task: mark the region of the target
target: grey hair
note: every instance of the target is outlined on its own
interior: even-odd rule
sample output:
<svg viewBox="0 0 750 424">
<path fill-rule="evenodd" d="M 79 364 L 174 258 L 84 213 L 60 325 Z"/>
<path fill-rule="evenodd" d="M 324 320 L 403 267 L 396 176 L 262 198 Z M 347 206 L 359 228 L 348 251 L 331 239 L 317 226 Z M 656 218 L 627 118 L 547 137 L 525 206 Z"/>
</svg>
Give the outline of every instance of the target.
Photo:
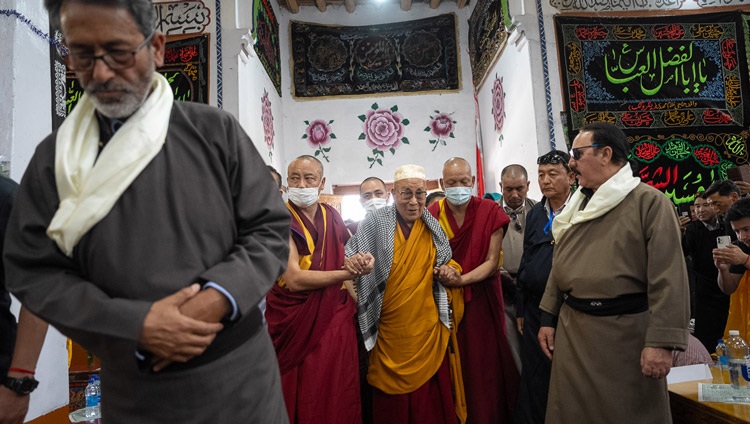
<svg viewBox="0 0 750 424">
<path fill-rule="evenodd" d="M 44 4 L 49 14 L 50 21 L 53 27 L 61 30 L 61 18 L 60 13 L 63 3 L 68 2 L 75 2 L 83 4 L 92 4 L 125 9 L 130 13 L 139 29 L 142 34 L 147 38 L 154 30 L 154 25 L 156 18 L 155 10 L 151 0 L 45 0 Z"/>
</svg>

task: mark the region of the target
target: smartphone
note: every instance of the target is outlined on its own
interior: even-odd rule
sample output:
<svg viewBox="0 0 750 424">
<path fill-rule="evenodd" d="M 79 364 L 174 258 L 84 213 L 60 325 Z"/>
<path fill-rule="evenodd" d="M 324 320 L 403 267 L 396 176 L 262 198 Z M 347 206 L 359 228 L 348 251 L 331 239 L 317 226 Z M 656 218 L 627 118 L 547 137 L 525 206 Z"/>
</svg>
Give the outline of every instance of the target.
<svg viewBox="0 0 750 424">
<path fill-rule="evenodd" d="M 726 236 L 718 236 L 716 240 L 717 242 L 717 248 L 724 248 L 728 247 L 731 243 L 731 239 L 730 236 L 724 235 Z"/>
</svg>

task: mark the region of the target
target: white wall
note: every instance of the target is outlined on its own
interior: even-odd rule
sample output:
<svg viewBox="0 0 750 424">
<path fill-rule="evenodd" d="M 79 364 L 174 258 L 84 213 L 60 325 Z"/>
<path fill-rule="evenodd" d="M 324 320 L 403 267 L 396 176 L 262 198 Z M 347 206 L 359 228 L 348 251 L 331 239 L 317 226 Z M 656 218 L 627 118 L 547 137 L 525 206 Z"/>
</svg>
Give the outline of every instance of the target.
<svg viewBox="0 0 750 424">
<path fill-rule="evenodd" d="M 536 176 L 537 169 L 536 158 L 548 150 L 538 147 L 542 140 L 547 140 L 546 128 L 539 128 L 535 119 L 534 88 L 531 79 L 532 74 L 529 50 L 529 43 L 522 44 L 520 51 L 511 43 L 504 48 L 500 58 L 490 70 L 478 94 L 484 161 L 485 189 L 489 192 L 500 192 L 500 171 L 506 166 L 512 164 L 521 164 L 527 169 L 531 183 L 529 197 L 536 199 L 541 198 Z M 505 93 L 505 118 L 501 133 L 496 132 L 493 114 L 493 87 L 496 79 L 502 79 L 502 86 Z"/>
<path fill-rule="evenodd" d="M 331 150 L 327 155 L 331 162 L 324 161 L 328 193 L 332 184 L 360 183 L 366 177 L 374 175 L 392 181 L 394 169 L 406 163 L 415 163 L 425 167 L 428 178 L 437 178 L 441 176 L 443 162 L 453 156 L 461 156 L 473 163 L 475 156 L 475 111 L 470 66 L 466 52 L 469 8 L 459 9 L 454 2 L 444 2 L 436 10 L 423 3 L 414 3 L 410 11 L 403 12 L 397 3 L 384 4 L 380 7 L 359 5 L 354 13 L 348 13 L 343 6 L 329 6 L 325 14 L 312 7 L 303 7 L 297 15 L 283 9 L 279 17 L 281 28 L 281 63 L 285 68 L 282 75 L 283 129 L 285 156 L 285 166 L 300 154 L 314 154 L 314 150 L 302 137 L 307 125 L 303 122 L 316 119 L 333 120 L 332 129 L 337 138 L 327 145 Z M 456 13 L 460 51 L 461 91 L 453 93 L 351 98 L 347 99 L 336 97 L 326 100 L 296 100 L 291 97 L 291 72 L 287 67 L 290 62 L 289 20 L 349 26 L 357 26 L 419 19 L 447 13 Z M 376 164 L 371 169 L 366 158 L 372 151 L 359 137 L 364 128 L 358 117 L 369 110 L 374 102 L 381 108 L 390 108 L 396 104 L 399 113 L 411 122 L 404 129 L 410 144 L 399 147 L 394 155 L 386 151 L 382 166 Z M 450 113 L 456 122 L 455 139 L 449 139 L 447 146 L 438 146 L 433 152 L 428 140 L 434 137 L 424 130 L 435 110 Z"/>
<path fill-rule="evenodd" d="M 36 146 L 51 131 L 51 114 L 49 60 L 49 44 L 46 39 L 32 31 L 31 27 L 14 16 L 0 15 L 0 39 L 4 40 L 0 48 L 4 60 L 0 62 L 0 87 L 3 97 L 0 113 L 0 154 L 11 158 L 11 177 L 19 182 Z M 38 417 L 68 404 L 67 352 L 65 346 L 65 338 L 52 329 L 47 336 L 37 369 L 37 378 L 40 382 L 39 388 L 32 394 L 28 420 Z M 47 16 L 40 2 L 0 0 L 0 9 L 7 9 L 19 12 L 37 28 L 46 34 L 48 30 Z M 18 314 L 19 304 L 14 300 L 13 312 Z"/>
</svg>

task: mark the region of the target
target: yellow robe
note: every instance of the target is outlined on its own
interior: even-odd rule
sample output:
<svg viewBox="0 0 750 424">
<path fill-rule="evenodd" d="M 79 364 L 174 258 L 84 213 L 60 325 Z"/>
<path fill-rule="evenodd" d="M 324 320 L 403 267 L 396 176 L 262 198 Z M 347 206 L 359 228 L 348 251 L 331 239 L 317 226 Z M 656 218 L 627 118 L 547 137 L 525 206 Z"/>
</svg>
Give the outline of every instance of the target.
<svg viewBox="0 0 750 424">
<path fill-rule="evenodd" d="M 750 330 L 750 272 L 745 272 L 742 277 L 736 291 L 731 295 L 729 313 L 724 333 L 724 338 L 727 339 L 729 330 L 738 330 L 741 336 L 744 340 L 748 340 L 748 330 Z"/>
<path fill-rule="evenodd" d="M 445 357 L 446 351 L 451 343 L 451 365 L 452 377 L 457 414 L 465 416 L 465 404 L 458 352 L 454 334 L 440 322 L 437 307 L 432 294 L 433 268 L 437 257 L 430 232 L 421 220 L 416 220 L 407 240 L 400 227 L 396 225 L 393 265 L 386 284 L 379 323 L 377 341 L 371 353 L 368 378 L 370 384 L 388 394 L 405 394 L 415 391 L 436 374 Z M 452 328 L 455 330 L 463 314 L 463 297 L 460 289 L 446 288 L 453 311 Z M 462 267 L 452 260 L 447 264 L 460 272 Z"/>
</svg>

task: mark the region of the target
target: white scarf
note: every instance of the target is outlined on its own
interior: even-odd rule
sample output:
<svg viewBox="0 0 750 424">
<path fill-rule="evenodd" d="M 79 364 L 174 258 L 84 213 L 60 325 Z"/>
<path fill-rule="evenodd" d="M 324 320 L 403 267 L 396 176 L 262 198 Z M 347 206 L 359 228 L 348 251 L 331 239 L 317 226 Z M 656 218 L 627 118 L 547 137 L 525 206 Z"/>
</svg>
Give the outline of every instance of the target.
<svg viewBox="0 0 750 424">
<path fill-rule="evenodd" d="M 574 225 L 595 219 L 607 213 L 621 203 L 628 194 L 639 185 L 641 179 L 633 176 L 631 166 L 627 162 L 617 173 L 601 185 L 594 193 L 586 206 L 583 210 L 579 210 L 585 197 L 580 189 L 573 194 L 563 210 L 553 221 L 552 229 L 554 240 L 558 242 L 566 231 Z"/>
<path fill-rule="evenodd" d="M 73 250 L 83 235 L 108 214 L 121 195 L 159 152 L 165 141 L 174 98 L 170 86 L 162 74 L 154 73 L 152 92 L 141 106 L 112 137 L 97 159 L 98 145 L 100 138 L 99 125 L 95 115 L 95 107 L 87 94 L 83 95 L 73 111 L 59 128 L 56 139 L 55 168 L 56 183 L 60 204 L 47 230 L 47 234 L 67 256 L 72 257 Z"/>
</svg>

